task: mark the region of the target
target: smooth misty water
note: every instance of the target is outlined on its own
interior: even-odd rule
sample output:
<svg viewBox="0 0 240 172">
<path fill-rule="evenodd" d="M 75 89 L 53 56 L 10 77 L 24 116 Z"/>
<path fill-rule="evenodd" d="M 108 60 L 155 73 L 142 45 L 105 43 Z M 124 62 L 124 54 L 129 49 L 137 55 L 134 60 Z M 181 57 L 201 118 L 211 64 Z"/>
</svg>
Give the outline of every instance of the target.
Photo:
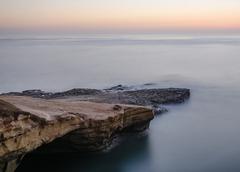
<svg viewBox="0 0 240 172">
<path fill-rule="evenodd" d="M 226 36 L 189 36 L 176 35 L 172 36 L 154 35 L 74 35 L 62 36 L 56 35 L 54 36 L 1 36 L 0 41 L 0 92 L 15 91 L 36 88 L 53 91 L 59 91 L 77 87 L 103 88 L 118 84 L 139 85 L 146 83 L 156 83 L 150 87 L 190 87 L 192 95 L 189 101 L 181 105 L 174 105 L 168 106 L 169 112 L 161 116 L 156 117 L 152 122 L 149 131 L 143 136 L 127 137 L 121 141 L 120 145 L 107 152 L 91 154 L 52 156 L 28 156 L 17 172 L 37 171 L 80 172 L 104 172 L 108 171 L 125 172 L 203 172 L 227 172 L 240 171 L 240 124 L 240 115 L 239 111 L 240 99 L 240 37 L 236 35 Z"/>
</svg>

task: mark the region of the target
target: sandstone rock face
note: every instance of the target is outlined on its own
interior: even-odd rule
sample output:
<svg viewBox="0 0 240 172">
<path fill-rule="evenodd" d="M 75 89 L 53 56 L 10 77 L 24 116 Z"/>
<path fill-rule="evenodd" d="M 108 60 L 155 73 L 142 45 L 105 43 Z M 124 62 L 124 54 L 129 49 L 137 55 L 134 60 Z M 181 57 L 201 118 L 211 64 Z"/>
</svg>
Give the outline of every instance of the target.
<svg viewBox="0 0 240 172">
<path fill-rule="evenodd" d="M 126 105 L 119 105 L 109 104 L 78 101 L 70 99 L 47 100 L 35 98 L 19 96 L 1 96 L 0 107 L 0 159 L 0 166 L 3 171 L 12 171 L 21 157 L 25 154 L 43 145 L 61 137 L 60 143 L 71 145 L 71 149 L 75 151 L 80 151 L 85 150 L 94 151 L 103 149 L 111 143 L 111 139 L 118 133 L 124 131 L 124 129 L 133 127 L 132 130 L 141 130 L 145 129 L 153 118 L 153 113 L 151 109 L 146 107 Z"/>
<path fill-rule="evenodd" d="M 133 107 L 127 107 L 124 109 L 124 113 L 120 113 L 119 115 L 113 116 L 103 120 L 95 120 L 91 119 L 89 120 L 76 130 L 73 131 L 64 136 L 57 139 L 53 142 L 45 146 L 40 152 L 53 153 L 79 152 L 89 152 L 102 150 L 106 148 L 111 145 L 113 139 L 118 133 L 131 132 L 140 132 L 145 130 L 149 127 L 149 123 L 153 118 L 153 114 L 151 110 L 145 108 L 137 107 L 139 108 Z"/>
<path fill-rule="evenodd" d="M 190 90 L 183 88 L 149 89 L 134 90 L 129 87 L 119 85 L 105 90 L 91 89 L 74 89 L 62 92 L 53 93 L 40 90 L 28 90 L 21 92 L 13 92 L 0 95 L 0 172 L 13 172 L 21 161 L 25 154 L 41 147 L 41 151 L 62 152 L 97 151 L 104 149 L 110 145 L 113 139 L 117 134 L 127 132 L 137 132 L 142 131 L 148 128 L 150 122 L 154 117 L 154 113 L 161 113 L 168 110 L 160 105 L 162 104 L 177 103 L 181 103 L 188 99 L 190 95 Z"/>
</svg>

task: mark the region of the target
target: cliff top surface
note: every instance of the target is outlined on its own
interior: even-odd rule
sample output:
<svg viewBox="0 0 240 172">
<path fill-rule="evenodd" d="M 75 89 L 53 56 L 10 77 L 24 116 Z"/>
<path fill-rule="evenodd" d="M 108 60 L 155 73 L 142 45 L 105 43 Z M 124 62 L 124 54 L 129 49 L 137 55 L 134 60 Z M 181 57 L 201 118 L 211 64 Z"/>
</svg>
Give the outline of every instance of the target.
<svg viewBox="0 0 240 172">
<path fill-rule="evenodd" d="M 53 99 L 49 100 L 37 98 L 28 97 L 24 96 L 0 96 L 0 112 L 11 112 L 7 114 L 15 113 L 21 111 L 30 113 L 47 120 L 54 120 L 56 117 L 64 115 L 79 115 L 83 117 L 97 119 L 103 119 L 107 117 L 113 116 L 124 111 L 124 105 L 118 106 L 111 104 L 101 103 L 97 103 L 85 101 L 80 101 L 72 99 Z"/>
<path fill-rule="evenodd" d="M 0 101 L 0 112 L 6 111 L 7 113 L 7 111 L 11 113 L 12 112 L 13 113 L 19 111 L 19 109 L 13 105 L 5 101 L 1 100 Z"/>
</svg>

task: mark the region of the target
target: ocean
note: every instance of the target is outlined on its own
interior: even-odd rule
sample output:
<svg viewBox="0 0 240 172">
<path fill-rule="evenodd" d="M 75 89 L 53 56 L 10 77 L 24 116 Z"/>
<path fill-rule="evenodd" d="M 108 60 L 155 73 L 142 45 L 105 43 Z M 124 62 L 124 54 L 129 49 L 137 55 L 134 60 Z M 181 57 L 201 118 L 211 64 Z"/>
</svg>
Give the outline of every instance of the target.
<svg viewBox="0 0 240 172">
<path fill-rule="evenodd" d="M 35 35 L 0 35 L 0 93 L 14 91 L 20 91 L 28 89 L 41 89 L 47 91 L 62 91 L 73 88 L 105 88 L 120 84 L 132 86 L 138 88 L 149 88 L 182 87 L 191 89 L 191 98 L 183 104 L 175 105 L 168 105 L 169 112 L 156 117 L 151 123 L 149 130 L 141 136 L 132 137 L 124 137 L 119 145 L 107 151 L 99 153 L 63 156 L 28 156 L 16 172 L 39 171 L 77 172 L 81 171 L 86 172 L 160 172 L 235 172 L 240 171 L 240 124 L 240 115 L 239 111 L 240 99 L 240 35 L 235 34 L 227 35 L 214 34 L 210 35 L 178 34 L 101 34 Z"/>
</svg>

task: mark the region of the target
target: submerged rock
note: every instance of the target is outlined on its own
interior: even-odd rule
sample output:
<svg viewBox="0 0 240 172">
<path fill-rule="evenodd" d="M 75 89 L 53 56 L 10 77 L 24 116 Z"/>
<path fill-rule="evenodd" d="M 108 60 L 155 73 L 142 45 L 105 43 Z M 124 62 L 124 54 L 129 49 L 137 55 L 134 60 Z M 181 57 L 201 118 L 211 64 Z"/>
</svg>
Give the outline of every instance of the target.
<svg viewBox="0 0 240 172">
<path fill-rule="evenodd" d="M 153 105 L 153 110 L 155 115 L 158 115 L 168 112 L 168 109 L 160 105 Z"/>
</svg>

